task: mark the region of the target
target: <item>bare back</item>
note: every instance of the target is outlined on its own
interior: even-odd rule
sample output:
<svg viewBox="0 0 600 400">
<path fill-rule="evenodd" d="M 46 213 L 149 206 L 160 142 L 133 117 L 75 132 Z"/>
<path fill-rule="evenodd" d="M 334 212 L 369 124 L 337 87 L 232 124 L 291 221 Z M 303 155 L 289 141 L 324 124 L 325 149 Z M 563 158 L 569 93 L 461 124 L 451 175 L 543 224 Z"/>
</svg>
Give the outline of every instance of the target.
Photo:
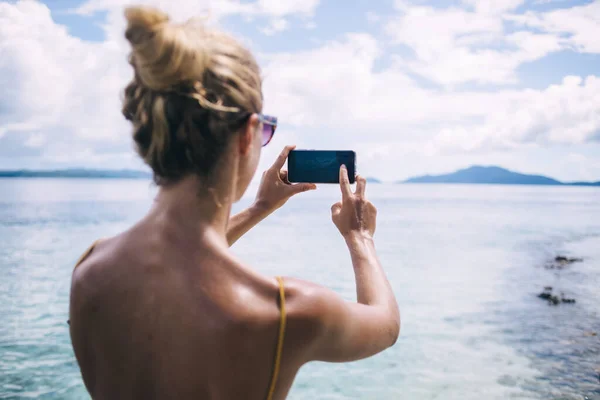
<svg viewBox="0 0 600 400">
<path fill-rule="evenodd" d="M 147 234 L 147 228 L 139 227 L 116 238 L 100 242 L 85 256 L 74 272 L 71 302 L 71 336 L 84 381 L 94 399 L 232 399 L 237 398 L 265 400 L 273 372 L 280 325 L 279 290 L 276 280 L 259 277 L 238 266 L 238 262 L 224 249 L 208 244 L 198 247 L 157 234 Z M 284 399 L 303 360 L 301 353 L 309 341 L 310 330 L 294 310 L 295 294 L 302 291 L 294 280 L 286 279 L 286 295 L 290 312 L 282 356 L 282 363 L 273 399 Z"/>
</svg>

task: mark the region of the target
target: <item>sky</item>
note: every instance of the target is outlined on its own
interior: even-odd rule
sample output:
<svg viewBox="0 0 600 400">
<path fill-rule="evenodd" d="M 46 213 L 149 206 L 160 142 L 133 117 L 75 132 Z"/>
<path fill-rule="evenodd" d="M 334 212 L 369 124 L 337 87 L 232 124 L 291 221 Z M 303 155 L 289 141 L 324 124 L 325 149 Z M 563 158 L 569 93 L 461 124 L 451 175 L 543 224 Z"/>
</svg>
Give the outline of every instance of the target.
<svg viewBox="0 0 600 400">
<path fill-rule="evenodd" d="M 444 173 L 473 165 L 496 165 L 522 172 L 543 174 L 567 181 L 600 179 L 600 0 L 145 0 L 17 0 L 0 2 L 0 169 L 113 168 L 145 168 L 133 150 L 131 127 L 120 112 L 122 91 L 134 74 L 126 59 L 129 49 L 124 37 L 124 7 L 129 4 L 150 4 L 165 10 L 176 23 L 198 15 L 208 24 L 231 33 L 254 53 L 263 71 L 264 113 L 280 118 L 274 140 L 262 151 L 260 169 L 267 167 L 286 144 L 296 144 L 298 148 L 356 150 L 358 172 L 390 182 L 422 174 Z"/>
</svg>

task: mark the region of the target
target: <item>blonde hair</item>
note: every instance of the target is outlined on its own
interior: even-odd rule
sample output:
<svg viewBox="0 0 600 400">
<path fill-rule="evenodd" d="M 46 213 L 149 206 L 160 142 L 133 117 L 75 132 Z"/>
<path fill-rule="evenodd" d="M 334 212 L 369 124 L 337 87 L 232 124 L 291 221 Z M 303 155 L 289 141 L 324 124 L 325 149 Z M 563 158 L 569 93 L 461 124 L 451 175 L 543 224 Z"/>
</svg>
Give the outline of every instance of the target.
<svg viewBox="0 0 600 400">
<path fill-rule="evenodd" d="M 139 155 L 152 169 L 157 184 L 175 181 L 191 173 L 201 176 L 209 174 L 217 162 L 230 137 L 247 121 L 247 116 L 262 111 L 262 98 L 260 70 L 252 54 L 229 35 L 207 28 L 192 19 L 182 24 L 171 23 L 168 15 L 155 8 L 138 6 L 126 8 L 125 14 L 128 24 L 124 35 L 132 46 L 129 60 L 135 72 L 134 80 L 124 89 L 123 115 L 133 123 L 134 130 L 133 135 Z"/>
</svg>

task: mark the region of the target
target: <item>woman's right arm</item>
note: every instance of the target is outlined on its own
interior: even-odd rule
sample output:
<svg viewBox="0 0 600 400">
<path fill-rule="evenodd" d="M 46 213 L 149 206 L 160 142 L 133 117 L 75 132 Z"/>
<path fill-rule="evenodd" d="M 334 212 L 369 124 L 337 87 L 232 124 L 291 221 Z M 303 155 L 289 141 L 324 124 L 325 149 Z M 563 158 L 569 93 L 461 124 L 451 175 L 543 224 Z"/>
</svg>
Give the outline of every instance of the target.
<svg viewBox="0 0 600 400">
<path fill-rule="evenodd" d="M 332 218 L 346 242 L 351 256 L 355 275 L 357 294 L 357 302 L 347 302 L 331 290 L 324 288 L 317 289 L 312 294 L 313 313 L 319 327 L 317 335 L 312 342 L 309 356 L 311 360 L 338 362 L 352 361 L 368 357 L 378 353 L 393 345 L 399 336 L 400 326 L 400 314 L 394 294 L 377 257 L 373 239 L 376 223 L 376 209 L 365 197 L 366 180 L 361 177 L 357 178 L 356 192 L 352 194 L 346 168 L 340 170 L 340 184 L 342 192 L 342 201 L 332 206 Z"/>
</svg>

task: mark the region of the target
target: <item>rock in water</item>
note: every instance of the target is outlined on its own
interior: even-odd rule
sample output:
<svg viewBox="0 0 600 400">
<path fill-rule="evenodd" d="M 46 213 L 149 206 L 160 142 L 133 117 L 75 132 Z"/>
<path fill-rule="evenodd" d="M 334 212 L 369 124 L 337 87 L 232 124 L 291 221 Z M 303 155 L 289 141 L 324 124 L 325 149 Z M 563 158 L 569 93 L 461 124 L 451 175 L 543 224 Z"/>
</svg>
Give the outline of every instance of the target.
<svg viewBox="0 0 600 400">
<path fill-rule="evenodd" d="M 556 296 L 552 294 L 552 287 L 547 286 L 542 293 L 538 294 L 538 297 L 542 299 L 547 300 L 549 304 L 554 305 L 556 305 L 560 303 L 560 299 Z"/>
<path fill-rule="evenodd" d="M 578 262 L 582 262 L 584 260 L 581 258 L 572 258 L 560 255 L 559 255 L 554 258 L 554 260 L 546 265 L 547 270 L 548 269 L 562 269 L 574 263 Z"/>
<path fill-rule="evenodd" d="M 550 300 L 549 298 L 549 303 L 552 305 L 558 305 L 560 302 L 560 298 L 559 300 L 558 296 L 551 296 Z"/>
<path fill-rule="evenodd" d="M 560 297 L 552 293 L 552 287 L 546 285 L 543 292 L 537 295 L 537 297 L 542 299 L 547 300 L 550 305 L 557 305 L 561 303 L 574 303 L 577 301 L 572 298 L 566 298 L 562 292 Z"/>
<path fill-rule="evenodd" d="M 571 298 L 566 298 L 563 292 L 561 292 L 561 302 L 566 303 L 574 303 L 576 302 L 575 299 Z"/>
<path fill-rule="evenodd" d="M 571 264 L 577 262 L 581 262 L 584 260 L 581 258 L 571 258 L 564 256 L 560 256 L 560 255 L 555 257 L 555 262 L 565 264 Z"/>
<path fill-rule="evenodd" d="M 544 286 L 544 290 L 542 293 L 538 294 L 538 297 L 545 300 L 550 300 L 552 297 L 552 287 L 550 286 L 546 286 L 545 288 Z"/>
</svg>

